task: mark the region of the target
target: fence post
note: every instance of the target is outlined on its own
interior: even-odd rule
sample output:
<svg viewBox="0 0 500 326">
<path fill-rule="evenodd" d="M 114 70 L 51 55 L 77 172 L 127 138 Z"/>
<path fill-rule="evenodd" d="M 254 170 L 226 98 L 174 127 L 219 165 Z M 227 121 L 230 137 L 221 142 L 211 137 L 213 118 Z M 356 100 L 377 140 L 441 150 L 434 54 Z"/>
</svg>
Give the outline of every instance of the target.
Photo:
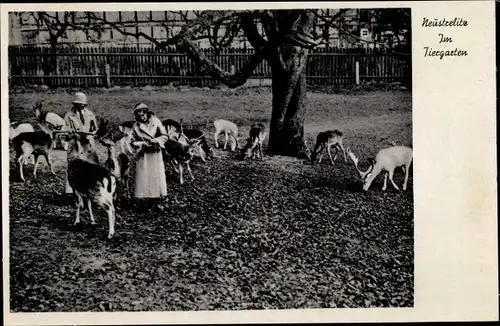
<svg viewBox="0 0 500 326">
<path fill-rule="evenodd" d="M 111 79 L 110 66 L 109 64 L 105 64 L 105 87 L 110 88 L 111 86 Z"/>
<path fill-rule="evenodd" d="M 356 61 L 355 64 L 355 70 L 356 84 L 358 85 L 360 84 L 359 67 L 359 61 Z"/>
</svg>

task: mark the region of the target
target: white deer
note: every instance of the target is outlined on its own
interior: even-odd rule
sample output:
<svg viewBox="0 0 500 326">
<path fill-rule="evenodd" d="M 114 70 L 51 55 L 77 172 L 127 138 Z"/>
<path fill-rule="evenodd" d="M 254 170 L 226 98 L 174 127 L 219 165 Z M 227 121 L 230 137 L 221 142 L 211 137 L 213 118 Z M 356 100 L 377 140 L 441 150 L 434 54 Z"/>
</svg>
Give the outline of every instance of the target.
<svg viewBox="0 0 500 326">
<path fill-rule="evenodd" d="M 401 166 L 405 173 L 405 177 L 403 186 L 403 190 L 407 190 L 407 183 L 409 174 L 409 170 L 413 157 L 413 151 L 411 148 L 404 146 L 394 146 L 383 149 L 378 152 L 375 159 L 369 159 L 370 167 L 365 171 L 361 171 L 358 167 L 358 159 L 348 147 L 347 151 L 348 155 L 353 162 L 363 182 L 363 190 L 367 191 L 375 178 L 383 171 L 385 171 L 383 190 L 384 192 L 387 188 L 387 176 L 396 190 L 400 190 L 393 180 L 394 169 Z"/>
<path fill-rule="evenodd" d="M 214 137 L 215 141 L 215 147 L 217 148 L 219 147 L 218 140 L 219 134 L 224 133 L 225 137 L 224 147 L 222 148 L 226 149 L 229 138 L 230 137 L 232 138 L 231 151 L 234 152 L 238 144 L 238 128 L 236 124 L 227 120 L 222 119 L 218 119 L 213 122 L 215 129 Z"/>
</svg>

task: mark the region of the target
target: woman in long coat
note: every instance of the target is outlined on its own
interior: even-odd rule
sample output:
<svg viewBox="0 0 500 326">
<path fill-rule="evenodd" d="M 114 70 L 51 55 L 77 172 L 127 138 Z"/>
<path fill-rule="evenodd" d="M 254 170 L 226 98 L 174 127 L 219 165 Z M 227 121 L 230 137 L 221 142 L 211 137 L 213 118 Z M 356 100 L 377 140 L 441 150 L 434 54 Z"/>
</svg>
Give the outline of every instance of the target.
<svg viewBox="0 0 500 326">
<path fill-rule="evenodd" d="M 166 131 L 160 120 L 153 114 L 145 104 L 142 103 L 135 106 L 134 113 L 136 121 L 133 127 L 131 146 L 137 150 L 136 175 L 134 197 L 139 198 L 161 198 L 167 195 L 167 190 L 164 161 L 161 150 L 164 146 L 165 141 L 168 139 Z"/>
<path fill-rule="evenodd" d="M 97 131 L 97 125 L 96 118 L 93 112 L 88 109 L 88 104 L 87 97 L 84 93 L 78 92 L 74 94 L 74 98 L 72 102 L 72 107 L 70 111 L 65 115 L 64 119 L 66 123 L 62 130 L 73 131 L 80 131 L 93 133 Z M 73 190 L 70 186 L 68 181 L 66 177 L 65 194 L 67 195 L 72 194 Z M 95 145 L 92 137 L 89 140 L 91 144 L 89 149 L 93 148 Z"/>
</svg>

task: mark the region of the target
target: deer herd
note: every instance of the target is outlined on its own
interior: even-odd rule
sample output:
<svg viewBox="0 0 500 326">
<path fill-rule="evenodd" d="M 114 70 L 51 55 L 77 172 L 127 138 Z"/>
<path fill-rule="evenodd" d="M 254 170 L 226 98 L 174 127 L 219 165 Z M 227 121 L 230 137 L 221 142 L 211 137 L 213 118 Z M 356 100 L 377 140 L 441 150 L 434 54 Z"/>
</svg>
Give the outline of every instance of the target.
<svg viewBox="0 0 500 326">
<path fill-rule="evenodd" d="M 61 145 L 67 153 L 67 179 L 76 196 L 76 215 L 75 224 L 80 222 L 80 211 L 86 205 L 90 215 L 91 223 L 95 223 L 91 207 L 94 202 L 107 212 L 109 225 L 108 238 L 112 238 L 115 230 L 115 206 L 114 202 L 117 198 L 117 184 L 125 189 L 126 197 L 129 198 L 128 178 L 134 151 L 131 145 L 131 135 L 135 121 L 127 121 L 114 128 L 110 128 L 107 121 L 102 121 L 94 133 L 64 130 L 65 121 L 57 113 L 44 111 L 40 103 L 36 103 L 33 110 L 40 129 L 36 131 L 32 124 L 11 122 L 9 132 L 9 141 L 14 150 L 21 180 L 25 181 L 23 166 L 28 164 L 31 158 L 35 158 L 33 175 L 35 179 L 40 157 L 44 156 L 51 173 L 55 175 L 51 161 L 51 151 Z M 400 190 L 393 180 L 394 170 L 400 166 L 405 174 L 402 190 L 406 190 L 413 153 L 411 148 L 394 144 L 390 147 L 379 150 L 375 157 L 366 158 L 370 165 L 366 171 L 362 171 L 358 165 L 359 160 L 349 147 L 345 150 L 343 133 L 337 130 L 329 130 L 318 133 L 310 159 L 311 164 L 321 163 L 325 147 L 332 166 L 340 150 L 343 155 L 345 164 L 349 156 L 363 184 L 363 190 L 367 191 L 374 180 L 380 173 L 384 171 L 384 182 L 382 190 L 387 190 L 387 177 L 396 190 Z M 178 122 L 169 118 L 162 121 L 168 136 L 162 151 L 164 162 L 171 166 L 179 175 L 180 184 L 184 183 L 183 172 L 185 166 L 192 180 L 195 180 L 189 163 L 194 156 L 199 156 L 203 162 L 214 157 L 214 151 L 208 144 L 205 135 L 201 130 L 192 128 L 184 129 L 182 119 Z M 219 135 L 224 134 L 224 151 L 229 144 L 231 152 L 239 151 L 238 157 L 243 160 L 250 159 L 263 159 L 263 142 L 267 136 L 266 127 L 261 123 L 252 125 L 243 145 L 239 137 L 237 124 L 227 120 L 220 119 L 213 121 L 215 146 L 219 149 Z M 105 146 L 107 154 L 105 162 L 100 164 L 96 150 L 95 142 Z M 336 150 L 332 158 L 331 148 Z"/>
</svg>

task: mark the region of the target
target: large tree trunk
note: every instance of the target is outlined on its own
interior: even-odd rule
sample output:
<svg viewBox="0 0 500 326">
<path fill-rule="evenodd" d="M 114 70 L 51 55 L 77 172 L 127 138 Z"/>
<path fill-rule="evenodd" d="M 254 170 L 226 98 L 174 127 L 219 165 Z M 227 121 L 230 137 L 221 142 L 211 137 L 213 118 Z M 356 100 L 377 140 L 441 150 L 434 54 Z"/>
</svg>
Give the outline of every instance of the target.
<svg viewBox="0 0 500 326">
<path fill-rule="evenodd" d="M 306 87 L 305 64 L 299 64 L 289 71 L 287 71 L 275 66 L 272 67 L 272 112 L 268 148 L 268 155 L 279 155 L 306 158 L 308 154 L 304 139 L 304 122 L 306 91 Z M 298 60 L 305 60 L 306 54 Z"/>
<path fill-rule="evenodd" d="M 272 111 L 268 147 L 268 155 L 280 155 L 301 158 L 309 158 L 309 151 L 306 146 L 304 138 L 304 125 L 306 94 L 306 72 L 307 58 L 309 51 L 304 45 L 307 41 L 307 36 L 311 34 L 314 16 L 311 12 L 301 11 L 293 11 L 289 13 L 276 12 L 274 17 L 278 19 L 278 28 L 287 32 L 281 36 L 282 40 L 274 50 L 267 61 L 271 64 L 272 76 Z"/>
</svg>

